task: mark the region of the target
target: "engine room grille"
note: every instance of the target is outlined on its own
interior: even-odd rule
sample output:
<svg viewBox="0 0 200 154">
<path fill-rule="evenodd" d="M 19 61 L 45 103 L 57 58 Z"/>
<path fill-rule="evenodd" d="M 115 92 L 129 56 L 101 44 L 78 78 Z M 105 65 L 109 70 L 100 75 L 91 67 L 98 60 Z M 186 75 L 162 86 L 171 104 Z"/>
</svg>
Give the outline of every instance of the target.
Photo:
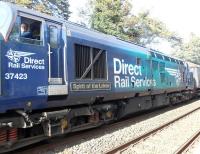
<svg viewBox="0 0 200 154">
<path fill-rule="evenodd" d="M 105 79 L 106 77 L 106 55 L 105 51 L 103 52 L 102 52 L 100 56 L 97 61 L 96 61 L 94 65 L 93 74 L 95 79 Z M 97 55 L 100 50 L 101 49 L 93 48 L 93 59 L 94 59 L 96 55 Z"/>
<path fill-rule="evenodd" d="M 75 48 L 75 60 L 76 74 L 76 78 L 81 78 L 83 74 L 87 68 L 90 64 L 91 63 L 90 56 L 90 47 L 86 46 L 78 45 L 76 43 Z M 91 78 L 91 71 L 87 74 L 86 78 Z"/>
<path fill-rule="evenodd" d="M 78 44 L 75 44 L 75 75 L 77 79 L 106 79 L 107 77 L 106 51 L 97 48 L 93 48 L 91 47 Z"/>
</svg>

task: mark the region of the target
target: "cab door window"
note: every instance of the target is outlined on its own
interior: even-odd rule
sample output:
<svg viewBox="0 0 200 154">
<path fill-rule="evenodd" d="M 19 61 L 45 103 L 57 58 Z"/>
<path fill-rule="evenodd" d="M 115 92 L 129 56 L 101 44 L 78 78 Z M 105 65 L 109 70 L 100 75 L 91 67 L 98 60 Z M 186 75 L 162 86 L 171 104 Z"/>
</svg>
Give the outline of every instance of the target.
<svg viewBox="0 0 200 154">
<path fill-rule="evenodd" d="M 17 19 L 14 27 L 13 28 L 12 32 L 10 36 L 10 40 L 13 40 L 24 43 L 38 45 L 43 45 L 43 30 L 42 21 L 39 21 L 37 20 L 24 17 L 18 17 L 18 19 Z"/>
<path fill-rule="evenodd" d="M 49 26 L 50 34 L 50 44 L 51 48 L 58 48 L 58 28 L 55 26 Z"/>
</svg>

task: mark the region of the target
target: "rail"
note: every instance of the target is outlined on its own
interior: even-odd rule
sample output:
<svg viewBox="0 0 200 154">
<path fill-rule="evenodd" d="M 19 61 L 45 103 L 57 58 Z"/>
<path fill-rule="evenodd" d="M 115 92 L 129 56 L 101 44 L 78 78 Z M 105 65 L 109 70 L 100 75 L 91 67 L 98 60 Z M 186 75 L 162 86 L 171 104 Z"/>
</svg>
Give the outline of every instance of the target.
<svg viewBox="0 0 200 154">
<path fill-rule="evenodd" d="M 178 149 L 177 150 L 175 153 L 176 154 L 181 154 L 187 151 L 190 146 L 199 138 L 200 134 L 200 130 L 199 130 L 189 139 Z"/>
<path fill-rule="evenodd" d="M 160 130 L 161 130 L 166 127 L 179 120 L 182 119 L 187 116 L 200 109 L 200 107 L 199 107 L 195 109 L 194 109 L 191 111 L 178 117 L 173 120 L 166 123 L 160 126 L 155 128 L 156 129 L 153 129 L 146 133 L 141 135 L 138 137 L 124 144 L 114 148 L 106 152 L 106 154 L 113 154 L 121 152 L 127 149 L 130 145 L 139 143 L 142 140 L 146 139 Z"/>
</svg>

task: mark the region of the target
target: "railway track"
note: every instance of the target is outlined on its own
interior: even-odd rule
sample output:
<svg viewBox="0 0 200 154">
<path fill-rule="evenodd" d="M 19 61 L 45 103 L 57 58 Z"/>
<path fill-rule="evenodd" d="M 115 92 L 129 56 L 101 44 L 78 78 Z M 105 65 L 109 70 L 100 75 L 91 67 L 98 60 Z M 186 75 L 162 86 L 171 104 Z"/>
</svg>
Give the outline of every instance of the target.
<svg viewBox="0 0 200 154">
<path fill-rule="evenodd" d="M 193 109 L 193 110 L 182 115 L 156 128 L 151 130 L 146 133 L 141 135 L 138 137 L 133 139 L 126 143 L 112 149 L 106 152 L 106 154 L 110 154 L 121 153 L 127 149 L 128 149 L 129 146 L 138 144 L 143 141 L 160 131 L 164 129 L 170 125 L 178 121 L 195 112 L 198 110 L 200 110 L 200 107 L 199 107 L 195 109 Z M 191 138 L 174 153 L 180 154 L 184 152 L 195 140 L 200 134 L 200 130 Z"/>
<path fill-rule="evenodd" d="M 176 154 L 181 154 L 187 152 L 188 149 L 189 151 L 189 149 L 195 142 L 200 136 L 200 129 L 190 138 L 178 149 L 177 150 L 175 153 Z"/>
</svg>

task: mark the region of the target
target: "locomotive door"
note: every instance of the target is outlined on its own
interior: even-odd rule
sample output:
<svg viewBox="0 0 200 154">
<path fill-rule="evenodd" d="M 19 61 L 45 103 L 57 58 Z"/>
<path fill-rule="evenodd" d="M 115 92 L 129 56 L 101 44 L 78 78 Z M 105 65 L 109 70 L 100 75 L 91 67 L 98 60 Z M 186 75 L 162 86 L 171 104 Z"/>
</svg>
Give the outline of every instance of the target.
<svg viewBox="0 0 200 154">
<path fill-rule="evenodd" d="M 48 55 L 49 69 L 48 67 L 49 72 L 48 76 L 49 88 L 49 95 L 63 95 L 67 94 L 67 83 L 65 78 L 66 74 L 66 69 L 64 65 L 65 65 L 66 61 L 65 49 L 66 47 L 64 42 L 65 42 L 62 37 L 62 24 L 50 23 L 51 22 L 47 23 L 48 31 L 47 29 L 48 35 Z"/>
<path fill-rule="evenodd" d="M 61 69 L 60 71 L 61 57 L 60 58 L 61 50 L 61 25 L 54 24 L 50 23 L 52 24 L 48 24 L 48 45 L 49 63 L 49 84 L 54 85 L 58 85 L 62 84 Z"/>
</svg>

